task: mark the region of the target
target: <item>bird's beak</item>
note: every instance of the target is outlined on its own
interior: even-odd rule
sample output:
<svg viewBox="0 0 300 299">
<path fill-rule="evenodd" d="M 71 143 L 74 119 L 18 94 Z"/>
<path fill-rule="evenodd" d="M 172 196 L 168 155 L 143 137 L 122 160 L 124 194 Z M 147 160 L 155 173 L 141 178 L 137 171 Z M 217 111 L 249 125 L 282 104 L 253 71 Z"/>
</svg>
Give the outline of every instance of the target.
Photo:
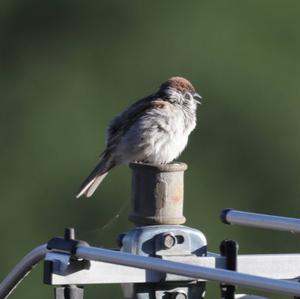
<svg viewBox="0 0 300 299">
<path fill-rule="evenodd" d="M 196 103 L 201 104 L 202 97 L 197 93 L 195 92 L 193 95 L 193 97 L 196 102 Z M 197 100 L 198 99 L 200 100 Z"/>
</svg>

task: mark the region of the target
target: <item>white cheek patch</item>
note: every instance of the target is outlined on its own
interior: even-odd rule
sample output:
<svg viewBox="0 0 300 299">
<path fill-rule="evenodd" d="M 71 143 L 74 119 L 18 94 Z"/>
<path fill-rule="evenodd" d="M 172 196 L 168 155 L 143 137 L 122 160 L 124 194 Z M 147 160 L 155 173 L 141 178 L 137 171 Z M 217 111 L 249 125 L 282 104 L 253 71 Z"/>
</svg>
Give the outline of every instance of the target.
<svg viewBox="0 0 300 299">
<path fill-rule="evenodd" d="M 177 89 L 172 88 L 168 88 L 167 91 L 167 93 L 171 102 L 175 102 L 181 104 L 183 103 L 184 99 L 181 93 L 176 90 Z"/>
</svg>

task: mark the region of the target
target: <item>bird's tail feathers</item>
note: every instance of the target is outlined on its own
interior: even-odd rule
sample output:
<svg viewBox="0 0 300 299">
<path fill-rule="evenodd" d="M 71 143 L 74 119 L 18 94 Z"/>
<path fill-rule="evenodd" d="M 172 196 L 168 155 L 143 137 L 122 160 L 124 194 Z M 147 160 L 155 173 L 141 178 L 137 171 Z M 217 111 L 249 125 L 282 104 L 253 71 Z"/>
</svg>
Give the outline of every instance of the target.
<svg viewBox="0 0 300 299">
<path fill-rule="evenodd" d="M 108 172 L 115 164 L 111 161 L 107 161 L 106 159 L 102 159 L 96 166 L 89 176 L 88 176 L 82 184 L 76 196 L 77 199 L 83 195 L 87 198 L 91 197 L 99 185 L 108 173 Z"/>
</svg>

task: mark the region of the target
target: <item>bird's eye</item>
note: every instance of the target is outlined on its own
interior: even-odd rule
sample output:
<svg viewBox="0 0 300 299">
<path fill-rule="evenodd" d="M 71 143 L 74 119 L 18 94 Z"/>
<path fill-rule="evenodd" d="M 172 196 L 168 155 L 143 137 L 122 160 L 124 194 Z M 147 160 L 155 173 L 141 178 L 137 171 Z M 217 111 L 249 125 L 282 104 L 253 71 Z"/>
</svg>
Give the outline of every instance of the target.
<svg viewBox="0 0 300 299">
<path fill-rule="evenodd" d="M 191 94 L 189 93 L 185 93 L 184 97 L 186 100 L 190 100 L 191 98 Z"/>
</svg>

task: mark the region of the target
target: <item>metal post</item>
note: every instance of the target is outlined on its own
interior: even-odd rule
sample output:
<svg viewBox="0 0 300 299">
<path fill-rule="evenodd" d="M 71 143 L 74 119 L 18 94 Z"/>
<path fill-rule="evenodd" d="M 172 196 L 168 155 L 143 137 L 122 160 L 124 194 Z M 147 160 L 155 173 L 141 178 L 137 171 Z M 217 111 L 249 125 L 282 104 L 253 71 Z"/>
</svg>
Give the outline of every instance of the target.
<svg viewBox="0 0 300 299">
<path fill-rule="evenodd" d="M 55 288 L 55 298 L 58 299 L 83 299 L 84 293 L 84 289 L 81 287 L 79 287 L 74 285 L 71 285 L 67 286 L 59 287 Z"/>
<path fill-rule="evenodd" d="M 143 163 L 131 163 L 130 166 L 132 170 L 132 209 L 129 218 L 137 227 L 122 235 L 120 244 L 122 251 L 142 256 L 155 256 L 159 262 L 161 258 L 175 256 L 202 256 L 206 255 L 206 246 L 207 244 L 205 236 L 197 230 L 179 225 L 185 223 L 186 218 L 183 215 L 184 187 L 184 172 L 187 168 L 187 165 L 183 163 L 177 163 L 158 165 Z M 189 299 L 202 298 L 205 290 L 205 283 L 192 279 L 188 281 L 177 281 L 176 283 L 165 280 L 166 274 L 161 274 L 161 283 L 127 284 L 122 285 L 125 298 L 138 299 L 187 298 Z"/>
<path fill-rule="evenodd" d="M 223 240 L 220 245 L 220 251 L 222 256 L 226 257 L 226 269 L 229 270 L 233 271 L 237 271 L 237 265 L 238 247 L 239 247 L 237 242 L 233 240 Z M 221 283 L 220 288 L 221 286 L 221 298 L 228 299 L 234 299 L 235 297 L 235 293 L 236 289 L 235 285 L 232 285 Z"/>
<path fill-rule="evenodd" d="M 130 166 L 132 170 L 132 211 L 129 217 L 130 220 L 139 226 L 143 225 L 164 224 L 183 224 L 186 220 L 183 215 L 184 185 L 184 172 L 187 168 L 186 163 L 178 163 L 157 165 L 142 163 L 131 163 Z"/>
</svg>

